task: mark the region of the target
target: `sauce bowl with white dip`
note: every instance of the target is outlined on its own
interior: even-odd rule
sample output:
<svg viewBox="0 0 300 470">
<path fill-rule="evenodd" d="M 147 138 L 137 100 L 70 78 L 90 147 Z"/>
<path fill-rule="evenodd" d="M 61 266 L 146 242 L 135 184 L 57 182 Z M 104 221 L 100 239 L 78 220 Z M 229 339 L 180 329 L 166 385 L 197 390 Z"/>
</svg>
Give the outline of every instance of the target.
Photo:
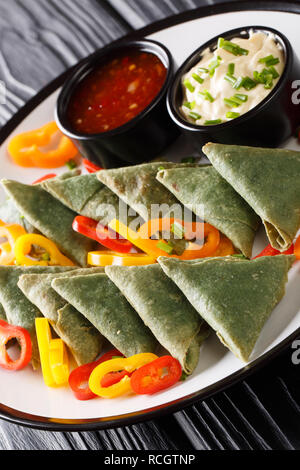
<svg viewBox="0 0 300 470">
<path fill-rule="evenodd" d="M 169 114 L 181 131 L 194 138 L 197 147 L 211 141 L 229 144 L 269 147 L 277 147 L 295 132 L 300 123 L 300 105 L 292 101 L 292 95 L 295 91 L 292 87 L 293 82 L 300 79 L 300 63 L 287 38 L 281 33 L 271 28 L 260 26 L 248 26 L 226 32 L 208 41 L 189 56 L 177 72 L 168 93 L 167 102 Z"/>
</svg>

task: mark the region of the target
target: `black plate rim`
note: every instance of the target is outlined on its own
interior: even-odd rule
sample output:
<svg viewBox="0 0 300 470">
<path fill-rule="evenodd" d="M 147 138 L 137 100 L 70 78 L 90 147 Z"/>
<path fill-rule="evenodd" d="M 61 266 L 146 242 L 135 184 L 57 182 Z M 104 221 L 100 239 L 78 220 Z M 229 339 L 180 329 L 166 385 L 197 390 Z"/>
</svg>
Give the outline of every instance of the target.
<svg viewBox="0 0 300 470">
<path fill-rule="evenodd" d="M 152 408 L 118 416 L 104 418 L 84 419 L 66 419 L 46 418 L 18 411 L 0 403 L 0 418 L 11 423 L 40 430 L 74 432 L 103 430 L 140 423 L 175 412 L 179 411 L 195 403 L 203 400 L 235 384 L 266 365 L 296 339 L 300 334 L 299 328 L 273 348 L 251 363 L 223 379 L 199 391 L 170 402 Z M 132 39 L 140 39 L 167 28 L 199 18 L 225 13 L 240 11 L 281 11 L 291 13 L 300 14 L 300 4 L 292 1 L 262 0 L 254 3 L 248 0 L 240 0 L 236 2 L 228 2 L 216 5 L 202 7 L 178 14 L 156 22 L 116 40 L 103 48 Z M 34 109 L 59 88 L 81 61 L 79 62 L 52 81 L 42 89 L 21 108 L 3 127 L 0 132 L 0 146 L 15 129 Z"/>
</svg>

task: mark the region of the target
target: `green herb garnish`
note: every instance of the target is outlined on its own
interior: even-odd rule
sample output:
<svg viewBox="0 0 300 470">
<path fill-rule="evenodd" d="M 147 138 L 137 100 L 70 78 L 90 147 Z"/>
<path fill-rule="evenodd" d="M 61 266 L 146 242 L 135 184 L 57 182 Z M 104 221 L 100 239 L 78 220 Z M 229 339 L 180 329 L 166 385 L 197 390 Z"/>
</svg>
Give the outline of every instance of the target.
<svg viewBox="0 0 300 470">
<path fill-rule="evenodd" d="M 165 167 L 161 166 L 159 166 L 158 169 L 160 171 L 165 169 Z"/>
<path fill-rule="evenodd" d="M 222 120 L 221 119 L 218 119 L 214 120 L 206 120 L 204 123 L 204 125 L 216 125 L 222 123 Z"/>
<path fill-rule="evenodd" d="M 198 82 L 198 83 L 202 84 L 204 81 L 204 79 L 203 79 L 198 75 L 195 73 L 193 73 L 192 76 L 192 78 Z"/>
<path fill-rule="evenodd" d="M 224 98 L 224 101 L 227 106 L 232 107 L 239 107 L 242 103 L 247 101 L 248 100 L 248 96 L 243 94 L 235 94 L 235 95 L 228 99 L 229 98 Z"/>
<path fill-rule="evenodd" d="M 240 113 L 234 112 L 229 111 L 229 112 L 226 113 L 226 118 L 230 119 L 234 119 L 240 116 Z"/>
<path fill-rule="evenodd" d="M 74 160 L 70 159 L 72 160 L 69 160 L 66 164 L 67 167 L 71 170 L 75 169 L 76 167 L 77 169 L 77 164 Z"/>
<path fill-rule="evenodd" d="M 247 258 L 242 254 L 234 254 L 229 256 L 242 259 L 249 259 Z"/>
<path fill-rule="evenodd" d="M 45 261 L 49 261 L 50 259 L 50 255 L 48 253 L 44 253 L 41 257 L 42 260 Z"/>
<path fill-rule="evenodd" d="M 215 100 L 212 96 L 208 91 L 209 90 L 203 90 L 203 92 L 199 92 L 199 95 L 203 96 L 205 100 L 207 100 L 211 102 L 214 102 Z"/>
<path fill-rule="evenodd" d="M 238 107 L 242 104 L 240 102 L 236 100 L 232 97 L 233 98 L 228 99 L 230 98 L 224 98 L 224 101 L 227 106 L 232 108 L 234 107 Z"/>
<path fill-rule="evenodd" d="M 172 254 L 173 250 L 173 246 L 170 244 L 169 243 L 167 244 L 164 240 L 160 240 L 157 244 L 157 248 L 161 249 L 160 250 L 164 251 L 168 254 Z"/>
<path fill-rule="evenodd" d="M 183 105 L 184 106 L 191 110 L 193 110 L 196 104 L 196 101 L 192 101 L 194 102 L 184 102 Z"/>
<path fill-rule="evenodd" d="M 256 87 L 257 83 L 249 77 L 247 76 L 242 79 L 242 87 L 244 88 L 248 91 Z"/>
<path fill-rule="evenodd" d="M 235 95 L 234 93 L 234 97 L 237 101 L 238 100 L 242 102 L 247 102 L 248 98 L 248 95 L 237 93 Z"/>
<path fill-rule="evenodd" d="M 219 56 L 217 56 L 210 62 L 209 67 L 209 74 L 211 78 L 214 74 L 217 67 L 219 67 L 220 64 L 222 60 L 223 59 Z"/>
<path fill-rule="evenodd" d="M 230 63 L 228 66 L 227 74 L 230 75 L 234 75 L 235 68 L 235 64 L 234 63 Z"/>
<path fill-rule="evenodd" d="M 234 87 L 235 84 L 237 80 L 233 75 L 226 74 L 224 77 L 225 80 L 227 81 Z"/>
<path fill-rule="evenodd" d="M 231 53 L 236 56 L 244 55 L 248 55 L 249 51 L 240 47 L 240 46 L 230 41 L 223 39 L 225 38 L 220 37 L 218 40 L 218 47 L 223 49 Z"/>
<path fill-rule="evenodd" d="M 198 120 L 201 119 L 201 115 L 199 115 L 199 114 L 195 112 L 191 112 L 190 114 L 189 112 L 189 117 L 194 120 Z"/>
<path fill-rule="evenodd" d="M 171 226 L 171 231 L 178 239 L 182 239 L 184 235 L 185 231 L 184 227 L 180 224 L 178 222 L 174 222 Z"/>
<path fill-rule="evenodd" d="M 195 90 L 195 88 L 188 79 L 185 79 L 183 83 L 184 83 L 184 85 L 190 92 L 194 92 Z"/>
<path fill-rule="evenodd" d="M 279 58 L 274 58 L 272 54 L 263 58 L 259 59 L 259 63 L 263 63 L 267 66 L 272 66 L 278 64 L 280 62 Z"/>
<path fill-rule="evenodd" d="M 181 376 L 180 381 L 184 381 L 188 378 L 188 374 L 183 371 Z"/>
<path fill-rule="evenodd" d="M 206 68 L 200 67 L 197 68 L 198 72 L 203 73 L 207 73 L 210 71 Z"/>
</svg>

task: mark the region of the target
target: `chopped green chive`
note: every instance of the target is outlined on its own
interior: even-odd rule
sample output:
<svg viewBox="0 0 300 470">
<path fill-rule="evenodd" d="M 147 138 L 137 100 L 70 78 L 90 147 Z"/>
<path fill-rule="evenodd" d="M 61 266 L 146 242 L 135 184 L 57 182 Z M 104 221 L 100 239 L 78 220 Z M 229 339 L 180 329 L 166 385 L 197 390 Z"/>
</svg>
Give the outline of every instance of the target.
<svg viewBox="0 0 300 470">
<path fill-rule="evenodd" d="M 233 85 L 233 88 L 238 90 L 239 89 L 242 87 L 244 79 L 243 77 L 239 77 L 239 79 L 238 77 Z"/>
<path fill-rule="evenodd" d="M 180 381 L 182 381 L 182 382 L 186 380 L 188 378 L 188 374 L 187 373 L 183 371 L 181 376 Z"/>
<path fill-rule="evenodd" d="M 234 63 L 230 63 L 228 66 L 227 74 L 230 75 L 234 75 L 235 68 L 235 64 Z"/>
<path fill-rule="evenodd" d="M 235 94 L 235 95 L 228 99 L 229 98 L 224 98 L 224 101 L 227 106 L 232 107 L 239 107 L 242 103 L 247 101 L 248 100 L 248 96 L 243 94 Z"/>
<path fill-rule="evenodd" d="M 45 261 L 49 261 L 50 259 L 50 255 L 48 253 L 44 253 L 41 257 L 42 260 Z"/>
<path fill-rule="evenodd" d="M 221 119 L 218 119 L 214 120 L 206 120 L 204 123 L 204 125 L 216 125 L 222 123 L 222 120 Z"/>
<path fill-rule="evenodd" d="M 206 68 L 200 67 L 198 67 L 198 72 L 203 73 L 207 73 L 210 71 Z"/>
<path fill-rule="evenodd" d="M 240 113 L 234 112 L 230 112 L 230 111 L 226 113 L 226 118 L 231 119 L 232 119 L 236 118 L 240 116 Z"/>
<path fill-rule="evenodd" d="M 237 258 L 242 259 L 248 259 L 242 254 L 234 254 L 229 256 Z"/>
<path fill-rule="evenodd" d="M 182 239 L 184 235 L 185 231 L 184 227 L 180 224 L 178 222 L 174 222 L 171 226 L 171 231 L 178 239 Z"/>
<path fill-rule="evenodd" d="M 214 75 L 215 71 L 216 68 L 219 67 L 220 64 L 222 60 L 223 59 L 219 56 L 217 56 L 210 62 L 209 67 L 209 74 L 211 78 Z"/>
<path fill-rule="evenodd" d="M 215 99 L 212 96 L 207 90 L 203 90 L 203 92 L 199 92 L 199 95 L 203 96 L 205 100 L 207 100 L 211 102 L 214 102 Z"/>
<path fill-rule="evenodd" d="M 192 78 L 198 82 L 198 83 L 202 84 L 204 81 L 205 80 L 201 78 L 198 74 L 194 73 L 192 74 Z"/>
<path fill-rule="evenodd" d="M 193 119 L 193 120 L 197 120 L 201 119 L 201 115 L 197 114 L 199 113 L 194 112 L 190 112 L 189 115 L 189 117 Z"/>
<path fill-rule="evenodd" d="M 264 84 L 264 88 L 269 89 L 273 86 L 273 81 L 274 77 L 273 74 L 274 74 L 273 70 L 270 70 L 265 68 L 262 72 L 254 71 L 253 74 L 254 78 L 257 83 Z M 275 69 L 275 75 L 277 73 Z"/>
<path fill-rule="evenodd" d="M 164 170 L 166 168 L 162 166 L 159 166 L 158 169 L 160 171 Z"/>
<path fill-rule="evenodd" d="M 272 66 L 278 64 L 280 62 L 279 58 L 274 58 L 272 54 L 263 58 L 259 59 L 259 63 L 263 63 L 267 65 L 265 66 Z"/>
<path fill-rule="evenodd" d="M 248 99 L 248 95 L 237 93 L 235 95 L 234 93 L 234 98 L 241 101 L 242 102 L 247 102 Z"/>
<path fill-rule="evenodd" d="M 249 77 L 244 77 L 242 83 L 242 87 L 246 89 L 248 91 L 256 87 L 257 83 Z"/>
<path fill-rule="evenodd" d="M 225 40 L 224 38 L 220 37 L 218 41 L 218 47 L 223 49 L 231 53 L 236 56 L 244 55 L 248 55 L 249 51 L 240 47 L 240 46 L 230 41 Z"/>
<path fill-rule="evenodd" d="M 193 158 L 192 156 L 190 157 L 186 157 L 181 159 L 181 163 L 195 163 L 196 160 L 194 156 Z"/>
<path fill-rule="evenodd" d="M 274 79 L 278 78 L 280 76 L 276 69 L 272 66 L 271 66 L 267 68 L 269 69 L 268 70 L 272 75 Z"/>
<path fill-rule="evenodd" d="M 229 98 L 224 98 L 224 101 L 227 106 L 232 108 L 235 107 L 239 107 L 241 103 L 236 100 L 232 99 L 234 98 L 228 99 Z"/>
<path fill-rule="evenodd" d="M 195 88 L 187 78 L 185 81 L 184 79 L 184 83 L 183 81 L 185 87 L 191 92 L 194 92 Z"/>
<path fill-rule="evenodd" d="M 165 253 L 171 254 L 173 251 L 173 246 L 172 246 L 169 244 L 165 243 L 165 241 L 164 240 L 160 240 L 157 244 L 157 248 L 162 249 L 160 250 L 167 252 Z"/>
<path fill-rule="evenodd" d="M 237 80 L 235 77 L 229 74 L 226 74 L 224 78 L 227 81 L 234 87 L 235 84 Z"/>
<path fill-rule="evenodd" d="M 76 167 L 77 169 L 77 164 L 74 160 L 70 159 L 72 160 L 69 160 L 66 164 L 67 167 L 71 170 L 75 169 Z"/>
<path fill-rule="evenodd" d="M 188 108 L 188 109 L 193 110 L 196 104 L 196 102 L 194 101 L 192 102 L 184 102 L 183 105 Z"/>
</svg>

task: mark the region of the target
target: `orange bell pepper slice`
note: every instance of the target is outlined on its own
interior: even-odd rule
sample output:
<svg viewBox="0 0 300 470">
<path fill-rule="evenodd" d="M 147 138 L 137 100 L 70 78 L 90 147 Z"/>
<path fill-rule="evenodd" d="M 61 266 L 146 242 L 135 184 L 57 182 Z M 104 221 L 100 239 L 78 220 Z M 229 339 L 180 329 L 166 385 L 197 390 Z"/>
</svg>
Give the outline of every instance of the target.
<svg viewBox="0 0 300 470">
<path fill-rule="evenodd" d="M 229 256 L 237 253 L 231 241 L 225 236 L 221 236 L 220 243 L 217 249 L 212 255 L 214 257 L 222 257 Z"/>
<path fill-rule="evenodd" d="M 24 167 L 34 167 L 50 169 L 59 167 L 64 165 L 76 156 L 78 152 L 77 148 L 70 139 L 61 133 L 61 137 L 57 147 L 54 149 L 47 151 L 40 150 L 40 147 L 44 147 L 49 145 L 53 136 L 58 132 L 60 132 L 55 122 L 50 122 L 39 129 L 19 134 L 13 137 L 8 144 L 8 151 L 14 162 L 18 165 Z"/>
<path fill-rule="evenodd" d="M 122 266 L 140 266 L 152 264 L 156 263 L 155 258 L 143 253 L 130 253 L 126 254 L 107 251 L 97 251 L 93 252 L 88 252 L 88 264 L 92 266 L 109 266 L 113 265 Z"/>
<path fill-rule="evenodd" d="M 300 260 L 300 235 L 299 235 L 295 242 L 294 247 L 294 255 L 295 255 L 297 260 Z"/>
<path fill-rule="evenodd" d="M 197 222 L 183 224 L 184 222 L 173 219 L 154 219 L 147 222 L 136 232 L 135 232 L 118 220 L 115 219 L 109 223 L 109 227 L 114 230 L 133 244 L 153 258 L 157 258 L 160 256 L 168 256 L 184 260 L 195 259 L 209 256 L 215 252 L 220 242 L 220 232 L 209 224 Z M 153 240 L 149 237 L 158 231 L 165 230 L 175 222 L 181 224 L 184 237 L 188 240 L 192 238 L 195 233 L 199 233 L 199 227 L 203 233 L 205 240 L 204 244 L 201 246 L 195 243 L 190 242 L 187 248 L 182 255 L 173 255 L 167 251 L 168 245 L 162 240 Z M 163 249 L 165 244 L 167 250 Z"/>
</svg>

